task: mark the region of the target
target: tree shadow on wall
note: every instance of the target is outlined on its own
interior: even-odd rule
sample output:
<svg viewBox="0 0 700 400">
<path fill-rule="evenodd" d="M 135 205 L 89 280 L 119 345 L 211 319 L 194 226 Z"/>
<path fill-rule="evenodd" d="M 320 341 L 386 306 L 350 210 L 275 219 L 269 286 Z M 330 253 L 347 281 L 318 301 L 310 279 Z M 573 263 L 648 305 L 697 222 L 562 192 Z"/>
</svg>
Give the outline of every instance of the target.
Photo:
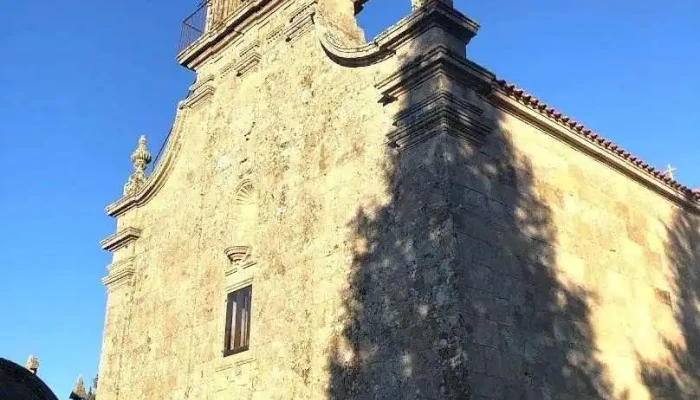
<svg viewBox="0 0 700 400">
<path fill-rule="evenodd" d="M 667 340 L 666 346 L 670 356 L 670 365 L 658 365 L 642 362 L 641 370 L 643 380 L 653 399 L 687 400 L 700 398 L 700 312 L 698 308 L 700 304 L 700 219 L 691 215 L 689 210 L 678 209 L 669 228 L 669 236 L 666 252 L 674 276 L 675 304 L 671 304 L 676 322 L 681 331 L 683 346 Z"/>
<path fill-rule="evenodd" d="M 348 291 L 344 295 L 343 330 L 331 342 L 328 399 L 610 399 L 613 392 L 600 363 L 596 360 L 593 334 L 589 320 L 591 297 L 584 289 L 565 285 L 557 279 L 555 249 L 557 230 L 552 224 L 550 206 L 535 192 L 533 175 L 529 160 L 515 151 L 506 134 L 496 128 L 480 147 L 449 135 L 438 136 L 399 152 L 388 147 L 383 180 L 390 199 L 387 204 L 372 209 L 360 208 L 352 222 L 354 255 Z M 401 108 L 406 109 L 419 101 L 409 98 Z"/>
</svg>

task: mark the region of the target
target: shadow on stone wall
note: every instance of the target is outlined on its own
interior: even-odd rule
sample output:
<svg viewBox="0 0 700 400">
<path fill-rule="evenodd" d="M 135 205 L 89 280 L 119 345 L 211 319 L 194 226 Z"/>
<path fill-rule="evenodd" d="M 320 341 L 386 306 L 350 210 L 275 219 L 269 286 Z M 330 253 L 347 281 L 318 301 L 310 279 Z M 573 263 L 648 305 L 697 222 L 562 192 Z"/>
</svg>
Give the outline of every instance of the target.
<svg viewBox="0 0 700 400">
<path fill-rule="evenodd" d="M 669 236 L 666 253 L 674 275 L 673 285 L 676 295 L 675 302 L 672 306 L 677 325 L 680 329 L 685 346 L 681 347 L 669 341 L 665 344 L 671 356 L 670 365 L 657 365 L 641 362 L 642 378 L 653 399 L 687 400 L 700 398 L 700 311 L 697 307 L 700 303 L 700 224 L 697 218 L 692 218 L 687 210 L 679 209 L 675 214 L 668 232 Z"/>
<path fill-rule="evenodd" d="M 557 279 L 555 249 L 557 230 L 552 224 L 550 207 L 535 192 L 530 160 L 516 153 L 509 139 L 497 128 L 480 148 L 446 134 L 399 153 L 389 147 L 383 180 L 390 197 L 389 203 L 375 209 L 360 208 L 351 224 L 355 250 L 348 292 L 344 293 L 344 328 L 331 343 L 329 399 L 610 399 L 612 390 L 600 363 L 596 360 L 593 334 L 589 320 L 591 296 L 580 287 L 565 286 Z M 408 98 L 405 107 L 415 102 Z"/>
</svg>

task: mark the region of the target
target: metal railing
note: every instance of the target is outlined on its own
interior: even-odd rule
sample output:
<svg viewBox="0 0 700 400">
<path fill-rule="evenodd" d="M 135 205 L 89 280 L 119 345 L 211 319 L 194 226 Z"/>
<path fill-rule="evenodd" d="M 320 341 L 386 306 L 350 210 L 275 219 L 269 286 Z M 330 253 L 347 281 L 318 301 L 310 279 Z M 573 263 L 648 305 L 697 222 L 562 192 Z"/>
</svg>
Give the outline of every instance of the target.
<svg viewBox="0 0 700 400">
<path fill-rule="evenodd" d="M 181 36 L 178 49 L 178 53 L 182 51 L 188 47 L 202 36 L 206 30 L 208 13 L 210 2 L 210 0 L 204 0 L 195 11 L 183 20 Z"/>
<path fill-rule="evenodd" d="M 215 28 L 242 7 L 246 3 L 250 0 L 204 0 L 193 13 L 183 20 L 182 31 L 178 50 L 178 54 L 198 40 L 209 28 Z"/>
</svg>

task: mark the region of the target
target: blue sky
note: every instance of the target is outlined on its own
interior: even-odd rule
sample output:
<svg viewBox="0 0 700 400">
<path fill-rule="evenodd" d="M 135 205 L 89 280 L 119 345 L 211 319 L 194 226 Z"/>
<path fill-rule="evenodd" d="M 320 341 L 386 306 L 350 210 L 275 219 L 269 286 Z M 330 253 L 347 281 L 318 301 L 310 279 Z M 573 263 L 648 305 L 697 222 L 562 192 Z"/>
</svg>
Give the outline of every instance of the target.
<svg viewBox="0 0 700 400">
<path fill-rule="evenodd" d="M 173 120 L 176 102 L 184 96 L 193 75 L 173 62 L 182 18 L 195 8 L 195 0 L 103 1 L 67 0 L 23 0 L 4 3 L 4 21 L 0 37 L 0 166 L 4 180 L 0 201 L 0 356 L 23 364 L 30 352 L 41 359 L 40 374 L 61 398 L 66 398 L 79 372 L 91 378 L 97 370 L 104 315 L 105 291 L 100 282 L 111 257 L 99 249 L 98 241 L 114 232 L 115 224 L 102 209 L 117 198 L 130 171 L 129 156 L 140 134 L 148 134 L 151 150 L 158 151 Z M 697 157 L 700 144 L 700 113 L 697 108 L 700 85 L 700 3 L 693 0 L 673 0 L 665 2 L 609 1 L 498 0 L 484 1 L 455 0 L 456 6 L 483 26 L 468 48 L 469 57 L 504 78 L 517 84 L 662 169 L 668 162 L 678 168 L 677 178 L 691 187 L 700 187 L 700 164 Z M 360 19 L 370 38 L 408 12 L 410 0 L 371 0 Z"/>
</svg>

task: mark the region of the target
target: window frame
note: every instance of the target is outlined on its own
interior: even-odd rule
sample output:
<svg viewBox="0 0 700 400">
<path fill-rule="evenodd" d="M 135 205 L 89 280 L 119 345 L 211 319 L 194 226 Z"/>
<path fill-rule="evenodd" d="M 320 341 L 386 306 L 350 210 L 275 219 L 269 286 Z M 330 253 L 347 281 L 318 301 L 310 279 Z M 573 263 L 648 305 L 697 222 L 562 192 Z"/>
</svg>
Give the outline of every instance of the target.
<svg viewBox="0 0 700 400">
<path fill-rule="evenodd" d="M 247 351 L 250 347 L 250 342 L 252 298 L 252 284 L 250 284 L 228 293 L 226 299 L 226 316 L 224 334 L 225 333 L 223 355 L 225 357 Z M 238 306 L 238 301 L 246 299 L 246 290 L 247 292 L 247 315 L 244 316 L 246 320 L 238 319 L 241 314 L 240 310 L 246 310 L 245 304 L 241 307 Z M 234 347 L 237 335 L 241 335 L 238 339 L 243 340 L 242 335 L 245 334 L 245 344 Z M 245 332 L 241 331 L 245 328 Z"/>
</svg>

